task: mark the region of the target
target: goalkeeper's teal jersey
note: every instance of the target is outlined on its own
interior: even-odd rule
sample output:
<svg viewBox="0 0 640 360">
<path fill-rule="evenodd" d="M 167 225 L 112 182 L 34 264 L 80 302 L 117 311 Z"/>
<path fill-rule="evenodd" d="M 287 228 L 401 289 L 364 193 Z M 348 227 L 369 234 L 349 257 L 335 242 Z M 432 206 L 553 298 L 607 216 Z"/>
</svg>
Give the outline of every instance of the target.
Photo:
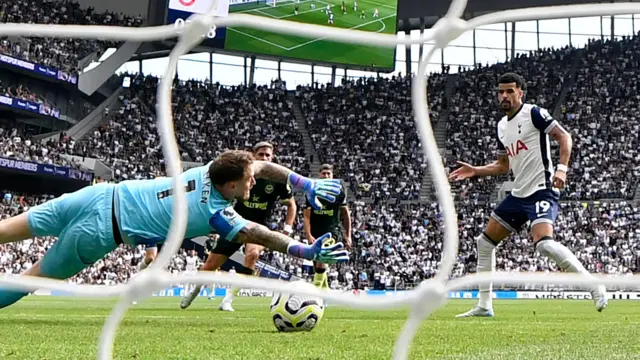
<svg viewBox="0 0 640 360">
<path fill-rule="evenodd" d="M 118 223 L 122 234 L 136 245 L 141 244 L 151 245 L 164 242 L 172 219 L 171 214 L 174 199 L 172 187 L 172 178 L 163 177 L 150 180 L 134 180 L 121 182 L 116 186 L 117 211 Z M 188 218 L 185 238 L 190 238 L 207 235 L 213 232 L 220 234 L 221 238 L 229 241 L 233 240 L 239 231 L 249 223 L 233 210 L 233 201 L 226 200 L 212 185 L 208 175 L 209 163 L 208 165 L 190 169 L 182 174 L 181 180 L 186 189 Z"/>
</svg>

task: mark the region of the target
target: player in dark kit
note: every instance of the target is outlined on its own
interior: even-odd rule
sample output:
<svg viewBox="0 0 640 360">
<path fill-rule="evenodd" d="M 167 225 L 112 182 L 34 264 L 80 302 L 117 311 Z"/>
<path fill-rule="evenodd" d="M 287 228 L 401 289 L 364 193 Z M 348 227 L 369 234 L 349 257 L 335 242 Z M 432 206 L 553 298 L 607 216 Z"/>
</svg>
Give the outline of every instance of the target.
<svg viewBox="0 0 640 360">
<path fill-rule="evenodd" d="M 278 201 L 287 206 L 287 213 L 283 233 L 290 236 L 293 232 L 293 223 L 295 219 L 297 208 L 293 194 L 286 184 L 277 183 L 263 179 L 256 179 L 255 185 L 251 188 L 249 200 L 243 201 L 237 201 L 234 207 L 235 211 L 245 219 L 267 227 L 267 221 Z M 217 242 L 216 246 L 210 246 L 210 253 L 205 264 L 200 270 L 214 270 L 209 268 L 211 264 L 219 262 L 222 257 L 229 257 L 239 250 L 243 244 L 230 242 Z M 244 265 L 251 272 L 243 272 L 243 268 L 237 272 L 248 275 L 253 275 L 257 261 L 264 247 L 256 244 L 244 245 Z M 273 161 L 273 146 L 267 142 L 260 142 L 253 147 L 253 154 L 255 159 L 269 162 Z M 223 311 L 234 311 L 232 304 L 233 299 L 241 289 L 233 286 L 227 293 L 219 307 Z M 181 304 L 183 308 L 187 308 L 200 291 L 200 287 L 194 288 L 195 296 L 191 293 L 186 294 Z"/>
<path fill-rule="evenodd" d="M 296 4 L 294 7 L 294 14 L 297 15 L 299 14 L 299 4 Z"/>
<path fill-rule="evenodd" d="M 314 242 L 325 233 L 331 233 L 336 242 L 342 242 L 347 249 L 351 249 L 351 219 L 349 209 L 347 205 L 346 195 L 344 187 L 334 203 L 322 201 L 322 210 L 314 210 L 308 201 L 304 210 L 304 228 L 305 234 L 310 244 Z M 328 288 L 328 278 L 326 272 L 326 265 L 314 261 L 314 285 L 321 288 Z M 323 164 L 320 170 L 319 178 L 328 179 L 333 178 L 333 166 L 328 164 Z M 344 229 L 344 236 L 340 226 L 341 222 Z"/>
</svg>

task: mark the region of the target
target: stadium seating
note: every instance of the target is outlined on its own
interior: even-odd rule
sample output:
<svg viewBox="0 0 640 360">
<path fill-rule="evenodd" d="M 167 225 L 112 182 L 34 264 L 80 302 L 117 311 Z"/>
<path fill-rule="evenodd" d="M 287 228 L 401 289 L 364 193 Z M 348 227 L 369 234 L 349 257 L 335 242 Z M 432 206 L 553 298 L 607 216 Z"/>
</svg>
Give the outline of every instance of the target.
<svg viewBox="0 0 640 360">
<path fill-rule="evenodd" d="M 40 0 L 5 0 L 0 5 L 0 22 L 51 24 L 111 25 L 128 26 L 141 26 L 144 20 L 139 17 L 132 17 L 121 14 L 108 12 L 98 13 L 92 8 L 81 8 L 77 2 L 65 0 L 56 2 Z M 78 61 L 95 51 L 101 54 L 109 47 L 114 47 L 114 43 L 103 41 L 72 39 L 33 38 L 21 38 L 16 41 L 0 40 L 0 53 L 9 55 L 68 72 L 78 72 Z"/>
<path fill-rule="evenodd" d="M 350 183 L 354 192 L 359 196 L 373 197 L 377 199 L 417 199 L 426 164 L 423 160 L 420 143 L 415 128 L 410 99 L 411 81 L 409 77 L 396 76 L 390 79 L 381 78 L 360 79 L 356 81 L 344 80 L 342 86 L 298 87 L 296 91 L 303 112 L 307 120 L 312 139 L 321 162 L 335 165 L 336 174 Z M 429 79 L 429 99 L 432 121 L 435 125 L 442 106 L 442 95 L 445 82 L 442 74 L 433 74 Z"/>
<path fill-rule="evenodd" d="M 309 173 L 302 144 L 302 136 L 297 130 L 297 125 L 291 109 L 292 105 L 282 89 L 259 86 L 247 86 L 223 87 L 218 84 L 208 84 L 192 81 L 176 83 L 174 94 L 174 120 L 177 139 L 182 151 L 184 161 L 207 162 L 226 149 L 249 149 L 260 140 L 273 142 L 278 161 L 303 173 Z M 160 175 L 163 171 L 163 163 L 156 125 L 155 108 L 148 106 L 155 103 L 158 78 L 146 76 L 136 78 L 132 85 L 122 97 L 123 106 L 118 112 L 110 114 L 109 123 L 95 130 L 92 135 L 81 140 L 74 154 L 99 158 L 115 168 L 116 180 L 142 178 Z"/>
<path fill-rule="evenodd" d="M 565 103 L 563 123 L 574 133 L 574 150 L 572 155 L 571 180 L 564 194 L 568 198 L 592 200 L 606 198 L 633 199 L 640 174 L 640 141 L 637 136 L 640 132 L 640 119 L 637 114 L 639 109 L 637 92 L 640 73 L 635 53 L 640 50 L 640 36 L 616 41 L 596 41 L 589 44 L 577 72 L 576 82 Z"/>
<path fill-rule="evenodd" d="M 338 86 L 299 86 L 293 98 L 278 86 L 225 86 L 193 81 L 174 82 L 174 118 L 176 133 L 184 161 L 206 162 L 228 148 L 249 148 L 258 141 L 267 140 L 275 144 L 278 161 L 306 175 L 310 170 L 309 155 L 305 153 L 302 132 L 293 114 L 294 100 L 300 103 L 318 159 L 336 166 L 336 175 L 352 183 L 353 261 L 328 273 L 332 284 L 339 286 L 382 289 L 410 287 L 436 273 L 442 250 L 442 218 L 437 203 L 399 205 L 363 199 L 385 200 L 390 199 L 416 200 L 426 168 L 415 129 L 410 102 L 410 78 L 400 76 L 389 79 L 346 80 Z M 575 79 L 570 78 L 569 70 L 578 54 L 574 48 L 546 49 L 519 56 L 509 63 L 481 67 L 456 74 L 451 98 L 446 99 L 447 74 L 429 76 L 429 102 L 434 123 L 447 122 L 445 164 L 452 170 L 457 159 L 480 165 L 495 160 L 495 121 L 501 117 L 493 90 L 498 75 L 508 71 L 519 72 L 527 81 L 527 100 L 562 114 L 561 122 L 573 133 L 574 147 L 569 183 L 557 225 L 557 238 L 577 254 L 591 272 L 622 274 L 640 271 L 640 206 L 632 201 L 640 174 L 637 107 L 638 62 L 633 55 L 640 50 L 640 37 L 613 42 L 592 41 L 582 53 Z M 31 142 L 29 130 L 9 121 L 0 122 L 0 156 L 58 165 L 75 166 L 59 155 L 65 153 L 98 158 L 115 170 L 115 181 L 164 175 L 163 160 L 157 134 L 154 104 L 158 78 L 138 75 L 121 95 L 122 108 L 108 115 L 108 122 L 81 139 L 62 138 L 44 143 Z M 475 271 L 475 241 L 495 204 L 489 199 L 498 179 L 488 178 L 453 184 L 452 192 L 456 195 L 461 247 L 453 278 Z M 142 258 L 143 250 L 122 247 L 71 280 L 80 283 L 114 284 L 125 281 L 136 273 L 136 265 Z M 557 266 L 537 254 L 526 233 L 522 231 L 498 249 L 498 269 L 509 271 L 557 271 Z M 39 259 L 56 239 L 44 237 L 0 247 L 0 272 L 18 273 Z M 15 215 L 50 198 L 39 194 L 21 194 L 3 190 L 0 211 L 3 218 Z M 1 4 L 1 19 L 15 21 L 79 21 L 77 16 L 70 20 L 44 20 L 41 14 L 19 15 L 18 0 Z M 305 277 L 301 261 L 281 254 L 266 252 L 262 260 Z M 80 58 L 83 49 L 92 51 L 106 44 L 62 42 L 63 50 L 75 55 L 55 58 L 58 65 Z M 138 24 L 137 20 L 102 14 L 90 15 L 71 4 L 71 13 L 83 14 L 83 21 Z M 274 229 L 281 229 L 284 209 L 278 208 L 268 224 Z M 176 256 L 170 268 L 175 272 L 184 268 L 184 251 Z M 294 235 L 302 241 L 301 206 Z M 18 94 L 18 88 L 5 84 L 0 93 Z M 570 91 L 562 104 L 556 103 L 564 87 Z M 54 59 L 28 51 L 23 57 Z M 31 99 L 38 97 L 23 88 L 19 95 Z"/>
</svg>

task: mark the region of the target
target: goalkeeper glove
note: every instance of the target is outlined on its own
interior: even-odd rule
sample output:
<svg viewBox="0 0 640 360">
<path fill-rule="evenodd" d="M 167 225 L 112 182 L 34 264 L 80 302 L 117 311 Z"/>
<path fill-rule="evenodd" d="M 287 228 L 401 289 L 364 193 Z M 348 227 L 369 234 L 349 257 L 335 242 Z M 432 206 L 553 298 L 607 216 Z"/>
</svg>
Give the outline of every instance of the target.
<svg viewBox="0 0 640 360">
<path fill-rule="evenodd" d="M 326 233 L 315 241 L 314 245 L 306 245 L 296 241 L 292 241 L 287 248 L 287 253 L 294 256 L 323 263 L 331 264 L 348 262 L 349 258 L 349 253 L 347 250 L 343 250 L 343 243 L 336 243 L 334 239 L 331 237 L 331 233 Z"/>
<path fill-rule="evenodd" d="M 318 210 L 322 209 L 322 205 L 318 199 L 323 199 L 330 202 L 335 202 L 336 198 L 342 191 L 342 186 L 339 179 L 311 179 L 292 172 L 288 178 L 288 184 L 295 189 L 300 189 L 304 192 L 306 197 L 309 201 L 314 209 Z"/>
</svg>

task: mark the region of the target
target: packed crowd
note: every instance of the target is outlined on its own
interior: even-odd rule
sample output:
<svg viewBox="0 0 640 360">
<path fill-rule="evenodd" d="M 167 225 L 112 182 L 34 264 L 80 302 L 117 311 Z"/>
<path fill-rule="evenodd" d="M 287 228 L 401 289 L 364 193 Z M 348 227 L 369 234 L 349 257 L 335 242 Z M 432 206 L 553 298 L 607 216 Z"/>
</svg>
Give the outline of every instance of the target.
<svg viewBox="0 0 640 360">
<path fill-rule="evenodd" d="M 296 97 L 300 101 L 302 111 L 307 121 L 312 140 L 321 162 L 334 164 L 337 175 L 349 182 L 357 196 L 384 199 L 394 198 L 404 200 L 418 198 L 423 175 L 426 167 L 415 126 L 411 104 L 411 77 L 394 76 L 390 79 L 379 78 L 359 79 L 355 81 L 344 79 L 340 87 L 327 86 L 299 86 L 296 90 Z M 429 78 L 429 100 L 432 122 L 436 123 L 443 104 L 443 92 L 446 78 L 441 74 L 432 74 Z"/>
<path fill-rule="evenodd" d="M 4 0 L 0 5 L 0 23 L 70 24 L 95 25 L 141 26 L 144 20 L 140 17 L 133 17 L 111 12 L 97 13 L 93 7 L 81 8 L 77 2 L 65 0 L 61 1 L 39 0 Z M 78 73 L 78 61 L 95 51 L 100 54 L 116 44 L 104 41 L 75 39 L 69 38 L 25 38 L 21 37 L 12 42 L 7 39 L 0 41 L 0 53 L 5 54 L 72 73 Z"/>
<path fill-rule="evenodd" d="M 249 149 L 259 141 L 269 141 L 275 146 L 274 152 L 278 162 L 305 174 L 310 170 L 305 156 L 301 133 L 297 129 L 298 125 L 293 114 L 292 102 L 282 88 L 269 88 L 265 86 L 244 86 L 224 87 L 219 85 L 193 81 L 176 81 L 173 96 L 173 111 L 176 136 L 184 161 L 199 163 L 208 162 L 227 149 Z M 75 150 L 76 155 L 99 158 L 114 168 L 116 180 L 142 178 L 163 174 L 163 157 L 156 125 L 155 109 L 149 104 L 154 104 L 158 82 L 157 78 L 148 76 L 135 78 L 130 88 L 121 96 L 122 106 L 118 112 L 109 114 L 109 122 L 103 126 L 94 130 L 93 134 L 81 140 Z"/>
<path fill-rule="evenodd" d="M 413 287 L 422 280 L 433 277 L 438 271 L 442 251 L 443 225 L 440 209 L 437 203 L 400 207 L 381 204 L 373 205 L 356 202 L 350 205 L 352 212 L 354 249 L 351 263 L 332 270 L 329 274 L 332 283 L 341 288 L 401 289 Z M 562 204 L 556 228 L 556 238 L 572 250 L 590 272 L 607 274 L 624 275 L 640 271 L 640 205 L 621 202 L 590 204 L 575 201 Z M 495 204 L 480 206 L 466 200 L 457 205 L 459 232 L 459 251 L 452 277 L 457 278 L 476 271 L 476 239 L 480 234 Z M 520 272 L 546 272 L 559 270 L 555 263 L 537 253 L 527 232 L 522 231 L 507 240 L 497 250 L 497 269 L 501 271 Z M 302 277 L 306 276 L 299 260 L 276 254 L 268 258 L 272 263 Z"/>
<path fill-rule="evenodd" d="M 0 119 L 0 157 L 24 161 L 28 161 L 48 165 L 52 165 L 65 166 L 80 169 L 81 165 L 63 156 L 73 150 L 76 142 L 70 139 L 66 141 L 51 141 L 44 143 L 36 141 L 32 141 L 29 132 L 23 127 L 16 127 L 16 123 Z"/>
<path fill-rule="evenodd" d="M 5 84 L 0 81 L 0 95 L 11 97 L 17 99 L 33 102 L 40 104 L 45 104 L 49 106 L 54 106 L 48 102 L 40 96 L 34 92 L 30 91 L 28 87 L 20 85 L 12 85 Z"/>
<path fill-rule="evenodd" d="M 292 97 L 280 86 L 222 86 L 205 82 L 175 80 L 173 91 L 174 128 L 184 162 L 204 163 L 229 148 L 249 148 L 259 141 L 271 141 L 279 162 L 307 175 L 310 167 L 294 112 L 294 102 L 299 102 L 320 161 L 335 164 L 337 176 L 350 182 L 354 248 L 351 263 L 332 269 L 329 275 L 332 286 L 382 289 L 411 287 L 421 280 L 434 276 L 439 266 L 443 239 L 441 210 L 437 204 L 392 205 L 384 201 L 365 202 L 361 200 L 417 199 L 425 170 L 410 103 L 411 78 L 399 76 L 389 79 L 344 80 L 340 86 L 299 86 Z M 573 85 L 562 108 L 562 123 L 573 133 L 574 147 L 570 177 L 564 198 L 572 201 L 561 206 L 556 238 L 568 246 L 592 273 L 623 274 L 640 271 L 640 205 L 622 201 L 583 203 L 578 200 L 633 198 L 640 174 L 637 105 L 638 60 L 632 55 L 640 51 L 640 37 L 615 42 L 592 41 L 585 50 Z M 508 63 L 459 72 L 450 99 L 445 99 L 447 76 L 435 74 L 429 77 L 429 104 L 434 125 L 447 112 L 446 166 L 455 168 L 455 159 L 478 165 L 494 161 L 496 151 L 495 126 L 501 115 L 492 90 L 499 74 L 515 70 L 527 80 L 526 99 L 552 111 L 578 52 L 573 48 L 545 49 L 519 56 Z M 80 140 L 64 138 L 43 144 L 30 141 L 28 133 L 5 122 L 0 124 L 0 156 L 24 160 L 72 166 L 62 154 L 96 157 L 114 169 L 116 181 L 164 175 L 163 157 L 156 127 L 155 102 L 158 78 L 138 75 L 120 97 L 122 108 L 107 115 L 108 122 Z M 452 184 L 457 203 L 460 241 L 454 277 L 464 276 L 476 269 L 475 241 L 495 204 L 488 201 L 498 179 L 486 178 Z M 95 14 L 72 3 L 47 16 L 24 4 L 50 6 L 49 2 L 17 0 L 0 4 L 0 20 L 55 23 L 76 22 L 124 22 L 134 27 L 139 21 L 113 14 Z M 121 247 L 71 280 L 80 283 L 115 284 L 133 277 L 144 252 L 141 248 Z M 497 269 L 508 271 L 556 271 L 558 266 L 536 253 L 527 234 L 523 231 L 498 248 Z M 56 239 L 44 237 L 0 247 L 0 272 L 18 273 L 37 261 Z M 47 196 L 32 196 L 4 191 L 0 206 L 0 216 L 7 218 L 51 198 Z M 276 253 L 266 252 L 262 259 L 300 276 L 307 276 L 301 261 Z M 58 43 L 67 53 L 80 54 L 79 48 L 94 51 L 97 43 L 72 40 Z M 283 209 L 279 209 L 269 222 L 271 229 L 282 229 Z M 172 262 L 171 271 L 183 271 L 185 252 L 179 253 Z M 294 237 L 303 241 L 301 206 Z M 75 55 L 54 57 L 58 61 L 78 60 Z M 46 56 L 28 50 L 25 57 Z M 20 89 L 20 96 L 33 96 L 25 89 Z"/>
<path fill-rule="evenodd" d="M 640 48 L 640 37 L 627 38 L 619 41 L 597 41 L 589 44 L 578 68 L 576 82 L 565 102 L 563 123 L 570 128 L 574 136 L 574 148 L 571 167 L 572 178 L 564 197 L 582 199 L 614 198 L 633 199 L 640 174 L 640 141 L 637 134 L 640 134 L 640 118 L 638 114 L 640 99 L 638 92 L 640 78 L 639 61 L 636 55 Z"/>
<path fill-rule="evenodd" d="M 384 203 L 372 204 L 353 202 L 350 206 L 352 212 L 354 249 L 351 263 L 333 268 L 329 275 L 332 284 L 338 288 L 381 289 L 410 288 L 422 280 L 434 276 L 438 270 L 442 248 L 443 228 L 440 207 L 435 203 L 426 205 L 390 206 Z M 557 225 L 557 239 L 569 247 L 591 272 L 623 275 L 640 271 L 640 205 L 623 202 L 589 204 L 578 202 L 562 203 Z M 137 273 L 137 266 L 144 256 L 144 249 L 122 246 L 71 280 L 76 283 L 111 284 L 124 282 Z M 494 205 L 479 206 L 466 201 L 458 204 L 460 238 L 458 260 L 452 276 L 459 277 L 475 271 L 476 262 L 475 243 Z M 537 253 L 526 232 L 520 232 L 500 246 L 497 253 L 497 270 L 518 272 L 536 272 L 558 271 L 557 265 Z M 24 242 L 0 246 L 0 273 L 19 273 L 37 261 L 54 242 L 54 238 L 38 237 Z M 0 214 L 3 219 L 20 213 L 53 197 L 50 196 L 31 196 L 4 191 L 0 205 Z M 275 252 L 265 252 L 263 260 L 303 278 L 308 277 L 301 261 Z M 182 250 L 173 258 L 169 271 L 184 271 L 186 252 Z M 278 209 L 269 227 L 281 230 L 284 209 Z M 294 238 L 304 241 L 300 211 Z"/>
</svg>

